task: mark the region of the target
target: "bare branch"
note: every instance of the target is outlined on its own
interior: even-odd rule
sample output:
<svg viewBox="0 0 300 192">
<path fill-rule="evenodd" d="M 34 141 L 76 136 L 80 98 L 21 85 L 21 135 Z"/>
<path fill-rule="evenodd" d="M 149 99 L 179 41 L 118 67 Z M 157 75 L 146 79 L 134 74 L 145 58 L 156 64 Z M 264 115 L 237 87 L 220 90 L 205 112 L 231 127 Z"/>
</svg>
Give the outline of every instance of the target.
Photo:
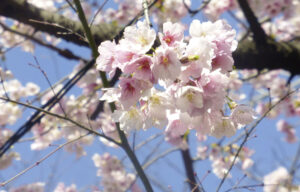
<svg viewBox="0 0 300 192">
<path fill-rule="evenodd" d="M 248 22 L 250 26 L 250 28 L 253 33 L 254 37 L 254 41 L 255 41 L 257 45 L 265 45 L 267 42 L 267 37 L 266 33 L 265 33 L 253 12 L 248 3 L 246 0 L 238 0 L 238 2 Z"/>
<path fill-rule="evenodd" d="M 0 183 L 0 186 L 4 186 L 6 185 L 20 176 L 24 174 L 33 168 L 37 166 L 41 163 L 47 159 L 60 149 L 65 146 L 71 143 L 75 142 L 88 135 L 89 134 L 84 134 L 86 135 L 83 135 L 77 138 L 71 140 L 65 143 L 60 145 L 54 150 L 48 154 L 44 156 L 44 157 L 33 164 L 16 175 L 8 180 L 4 182 Z"/>
<path fill-rule="evenodd" d="M 183 0 L 183 3 L 185 7 L 191 15 L 192 17 L 194 16 L 202 10 L 209 4 L 211 0 L 204 0 L 201 5 L 198 9 L 193 10 L 186 4 L 185 0 Z"/>
</svg>

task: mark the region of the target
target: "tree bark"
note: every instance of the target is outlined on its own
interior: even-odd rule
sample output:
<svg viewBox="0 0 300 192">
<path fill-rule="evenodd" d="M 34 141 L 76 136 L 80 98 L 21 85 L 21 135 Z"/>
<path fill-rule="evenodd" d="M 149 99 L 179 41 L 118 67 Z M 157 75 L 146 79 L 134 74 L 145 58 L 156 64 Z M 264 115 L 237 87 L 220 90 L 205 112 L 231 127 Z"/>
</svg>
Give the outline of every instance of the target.
<svg viewBox="0 0 300 192">
<path fill-rule="evenodd" d="M 61 38 L 67 41 L 83 46 L 88 46 L 88 42 L 81 37 L 84 37 L 84 31 L 81 23 L 67 18 L 57 13 L 52 12 L 42 9 L 38 8 L 35 6 L 26 2 L 26 0 L 1 0 L 0 7 L 0 15 L 6 17 L 13 19 L 25 24 L 29 25 L 39 31 L 45 32 L 56 37 Z M 113 38 L 118 32 L 119 28 L 116 25 L 103 23 L 101 25 L 97 25 L 92 27 L 92 34 L 94 35 L 96 43 L 100 44 L 99 43 L 105 40 L 109 40 Z"/>
</svg>

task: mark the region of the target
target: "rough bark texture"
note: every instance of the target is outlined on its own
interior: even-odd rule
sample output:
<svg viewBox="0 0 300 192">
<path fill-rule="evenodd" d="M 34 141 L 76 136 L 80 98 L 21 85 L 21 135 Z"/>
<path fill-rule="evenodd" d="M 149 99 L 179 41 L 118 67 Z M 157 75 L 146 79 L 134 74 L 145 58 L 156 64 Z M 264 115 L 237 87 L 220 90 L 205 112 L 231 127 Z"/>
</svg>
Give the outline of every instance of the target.
<svg viewBox="0 0 300 192">
<path fill-rule="evenodd" d="M 41 31 L 60 38 L 78 45 L 88 46 L 88 42 L 83 39 L 79 37 L 84 35 L 84 31 L 80 22 L 76 22 L 58 14 L 45 10 L 38 8 L 26 2 L 26 0 L 1 0 L 0 7 L 0 15 L 2 16 L 11 18 L 28 25 L 34 27 L 37 31 Z M 95 40 L 98 44 L 105 40 L 112 39 L 118 32 L 119 28 L 111 24 L 102 23 L 104 24 L 93 26 L 92 28 L 92 32 L 95 38 Z"/>
<path fill-rule="evenodd" d="M 239 43 L 237 50 L 233 54 L 236 69 L 255 69 L 259 70 L 268 69 L 272 70 L 273 69 L 284 69 L 288 71 L 293 75 L 297 75 L 300 74 L 300 47 L 298 42 L 292 42 L 288 43 L 282 42 L 276 42 L 270 39 L 269 38 L 267 45 L 262 48 L 258 49 L 256 44 L 252 40 L 247 40 Z"/>
</svg>

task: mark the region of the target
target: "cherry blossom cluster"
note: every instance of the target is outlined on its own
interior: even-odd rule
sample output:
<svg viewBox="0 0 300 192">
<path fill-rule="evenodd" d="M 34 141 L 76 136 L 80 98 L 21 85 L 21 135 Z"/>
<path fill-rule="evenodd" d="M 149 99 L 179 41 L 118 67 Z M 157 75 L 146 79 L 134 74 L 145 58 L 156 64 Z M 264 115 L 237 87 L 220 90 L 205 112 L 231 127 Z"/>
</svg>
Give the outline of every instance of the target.
<svg viewBox="0 0 300 192">
<path fill-rule="evenodd" d="M 67 121 L 48 115 L 47 115 L 38 123 L 33 126 L 32 131 L 35 138 L 34 142 L 30 145 L 32 150 L 41 150 L 46 148 L 54 142 L 63 138 L 69 141 L 77 138 L 87 133 L 87 131 Z M 94 95 L 82 96 L 77 98 L 73 95 L 71 95 L 62 99 L 59 104 L 56 104 L 51 111 L 53 113 L 69 117 L 74 121 L 78 122 L 87 127 L 93 129 L 97 130 L 101 127 L 101 123 L 99 118 L 95 120 L 90 120 L 91 113 L 93 113 L 98 102 L 98 95 L 96 94 Z M 88 135 L 76 142 L 73 142 L 66 146 L 65 149 L 70 152 L 75 152 L 77 157 L 80 157 L 86 154 L 84 150 L 83 146 L 92 144 L 94 138 L 92 135 Z"/>
<path fill-rule="evenodd" d="M 11 165 L 13 160 L 20 160 L 20 157 L 19 153 L 13 151 L 5 154 L 0 158 L 0 170 L 1 170 L 5 169 Z M 12 134 L 12 131 L 8 129 L 0 129 L 0 146 L 3 146 L 5 142 L 9 139 Z"/>
<path fill-rule="evenodd" d="M 98 168 L 97 176 L 101 176 L 101 186 L 103 186 L 103 191 L 106 192 L 112 192 L 110 191 L 118 192 L 122 192 L 128 190 L 134 182 L 135 180 L 135 175 L 130 173 L 126 173 L 126 171 L 120 161 L 114 156 L 112 156 L 108 153 L 106 153 L 102 155 L 96 154 L 94 154 L 92 158 L 96 167 Z"/>
<path fill-rule="evenodd" d="M 246 170 L 251 167 L 254 163 L 252 159 L 250 157 L 253 155 L 254 151 L 246 147 L 242 147 L 240 152 L 235 161 L 234 163 L 233 160 L 234 159 L 238 149 L 239 149 L 239 145 L 235 144 L 234 144 L 223 146 L 213 143 L 210 147 L 206 146 L 199 146 L 197 149 L 197 159 L 199 159 L 203 160 L 207 158 L 212 162 L 212 172 L 219 178 L 223 178 L 225 174 L 226 174 L 232 163 L 236 164 L 240 162 L 242 170 Z M 231 177 L 230 173 L 227 177 Z"/>
<path fill-rule="evenodd" d="M 117 22 L 118 24 L 125 25 L 139 13 L 143 8 L 142 6 L 143 0 L 115 0 L 118 4 L 118 8 L 117 10 L 110 8 L 106 9 L 103 14 L 99 14 L 96 18 L 96 22 Z M 150 10 L 155 22 L 158 24 L 161 24 L 169 19 L 173 22 L 177 22 L 182 18 L 187 15 L 188 11 L 184 5 L 182 0 L 166 0 L 162 1 L 158 1 L 152 9 Z M 190 0 L 185 0 L 187 6 L 191 5 Z M 153 1 L 147 0 L 148 4 Z M 173 8 L 176 7 L 176 9 Z"/>
<path fill-rule="evenodd" d="M 297 14 L 300 8 L 300 4 L 298 0 L 261 0 L 263 1 L 248 0 L 249 5 L 255 13 L 258 18 L 264 20 L 267 18 L 273 18 L 273 20 L 266 22 L 262 25 L 266 32 L 268 34 L 274 37 L 279 40 L 283 40 L 285 41 L 293 39 L 295 37 L 299 36 L 300 32 L 300 20 Z M 227 11 L 231 11 L 235 16 L 241 20 L 244 20 L 244 16 L 242 12 L 239 8 L 238 4 L 236 0 L 225 0 L 221 1 L 215 0 L 211 0 L 204 9 L 204 13 L 209 20 L 214 21 L 218 19 L 223 13 Z"/>
<path fill-rule="evenodd" d="M 300 2 L 296 0 L 292 0 L 294 1 L 290 1 L 290 2 L 284 10 L 283 14 L 279 16 L 276 17 L 273 22 L 268 22 L 263 25 L 264 30 L 265 29 L 266 33 L 279 40 L 283 41 L 287 41 L 292 40 L 300 35 L 300 19 L 298 15 L 300 8 Z"/>
<path fill-rule="evenodd" d="M 8 191 L 9 192 L 33 192 L 31 191 L 38 192 L 43 192 L 44 190 L 45 183 L 39 182 L 35 182 L 37 183 L 33 183 L 22 186 L 17 188 L 13 188 Z"/>
<path fill-rule="evenodd" d="M 285 134 L 286 136 L 285 141 L 289 143 L 293 143 L 297 142 L 298 139 L 297 138 L 295 132 L 296 132 L 294 127 L 292 126 L 286 121 L 282 119 L 278 121 L 276 125 L 277 126 L 277 130 Z"/>
<path fill-rule="evenodd" d="M 291 185 L 291 183 L 292 179 L 290 174 L 286 168 L 282 167 L 278 167 L 277 169 L 265 176 L 264 177 L 264 189 L 263 187 L 264 192 L 298 192 L 300 191 L 300 187 L 298 186 Z"/>
<path fill-rule="evenodd" d="M 82 95 L 78 96 L 72 95 L 63 97 L 60 102 L 54 106 L 51 110 L 52 113 L 68 117 L 74 121 L 78 122 L 88 128 L 95 130 L 101 130 L 105 135 L 119 142 L 119 137 L 114 123 L 111 117 L 111 113 L 106 104 L 104 107 L 104 112 L 100 113 L 95 119 L 90 119 L 96 108 L 99 101 L 99 96 L 96 91 L 102 87 L 101 81 L 99 77 L 98 72 L 95 68 L 89 70 L 86 74 L 77 84 L 78 87 L 82 89 Z M 31 150 L 41 150 L 46 148 L 50 145 L 59 140 L 64 139 L 68 141 L 75 139 L 87 133 L 87 131 L 65 120 L 48 115 L 46 115 L 41 121 L 33 126 L 32 131 L 35 139 L 31 146 Z M 90 135 L 84 137 L 78 141 L 68 144 L 64 149 L 70 152 L 75 152 L 77 157 L 78 158 L 85 155 L 84 146 L 91 145 L 94 140 L 94 136 Z M 62 85 L 57 85 L 53 90 L 49 90 L 41 99 L 42 104 L 46 103 L 56 93 L 62 88 Z M 77 71 L 84 65 L 81 63 L 76 66 L 73 72 L 68 78 L 72 78 Z M 100 137 L 100 141 L 110 146 L 116 147 L 115 145 L 104 138 Z"/>
<path fill-rule="evenodd" d="M 261 0 L 263 1 L 248 0 L 249 5 L 258 17 L 268 17 L 272 18 L 276 16 L 282 12 L 287 15 L 292 13 L 290 13 L 290 12 L 293 6 L 297 1 L 298 0 Z M 236 0 L 227 0 L 221 1 L 215 0 L 211 0 L 208 4 L 204 9 L 205 14 L 209 19 L 214 20 L 218 19 L 223 12 L 235 10 L 238 8 L 238 4 Z"/>
<path fill-rule="evenodd" d="M 253 87 L 261 93 L 257 95 L 259 101 L 256 107 L 256 113 L 263 115 L 268 110 L 270 106 L 277 102 L 286 95 L 289 91 L 294 89 L 298 87 L 297 82 L 292 84 L 290 89 L 287 85 L 287 78 L 290 74 L 282 70 L 278 70 L 266 71 L 258 76 L 257 70 L 244 70 L 240 72 L 245 79 L 250 78 L 249 81 Z M 267 116 L 273 118 L 280 116 L 278 115 L 283 114 L 288 117 L 298 117 L 300 114 L 300 93 L 295 93 L 287 98 L 274 108 Z M 285 140 L 289 143 L 295 143 L 297 140 L 296 131 L 294 127 L 290 125 L 286 120 L 279 120 L 277 124 L 277 130 L 286 135 L 286 139 Z M 268 97 L 267 101 L 264 100 Z M 256 77 L 252 79 L 251 77 Z"/>
<path fill-rule="evenodd" d="M 0 31 L 1 35 L 0 40 L 0 46 L 7 49 L 8 50 L 13 47 L 19 46 L 20 45 L 23 51 L 31 53 L 34 53 L 35 49 L 35 44 L 31 41 L 29 40 L 25 37 L 12 32 L 4 29 L 1 25 L 0 27 Z M 50 44 L 57 45 L 60 41 L 60 40 L 54 37 L 44 33 L 39 32 L 35 32 L 33 28 L 31 26 L 27 25 L 24 24 L 14 20 L 8 19 L 4 17 L 0 17 L 0 22 L 6 25 L 13 30 L 29 35 L 43 42 L 52 43 Z M 4 49 L 4 53 L 6 52 Z"/>
<path fill-rule="evenodd" d="M 37 182 L 35 183 L 27 184 L 16 188 L 12 188 L 7 191 L 3 190 L 0 190 L 0 192 L 44 192 L 45 190 L 45 186 L 46 184 L 42 182 Z M 76 186 L 77 185 L 73 184 L 69 186 L 65 186 L 65 184 L 63 183 L 59 183 L 55 189 L 54 188 L 53 192 L 77 192 Z"/>
<path fill-rule="evenodd" d="M 217 0 L 211 0 L 204 9 L 204 13 L 206 17 L 213 21 L 217 20 L 220 16 L 222 14 L 227 11 L 236 9 L 237 7 L 237 1 L 235 0 L 225 0 L 221 1 Z"/>
<path fill-rule="evenodd" d="M 94 20 L 94 24 L 99 24 L 103 22 L 109 23 L 114 22 L 121 25 L 125 25 L 139 13 L 142 9 L 142 0 L 126 0 L 122 1 L 116 0 L 114 1 L 119 4 L 117 11 L 111 8 L 106 9 L 102 14 L 97 14 Z M 176 22 L 185 16 L 188 12 L 183 3 L 182 0 L 164 0 L 163 3 L 158 1 L 152 10 L 151 9 L 151 13 L 154 17 L 154 21 L 159 24 L 170 19 L 171 17 L 171 21 Z M 5 30 L 0 26 L 0 31 L 1 35 L 0 40 L 0 45 L 5 48 L 9 49 L 10 47 L 21 46 L 22 50 L 27 52 L 34 53 L 35 49 L 35 44 L 31 41 L 22 36 L 9 31 Z M 32 36 L 42 42 L 50 43 L 56 46 L 61 40 L 45 33 L 37 32 L 33 31 L 35 29 L 28 25 L 2 17 L 0 17 L 0 22 L 8 25 L 12 29 L 26 34 Z M 38 0 L 28 0 L 28 4 L 29 3 L 39 8 L 48 10 L 53 11 L 57 11 L 59 6 L 63 6 L 64 0 L 46 0 L 42 1 Z M 90 4 L 86 2 L 82 2 L 82 6 L 86 16 L 90 21 L 99 9 L 94 10 Z M 78 18 L 74 12 L 70 9 L 61 9 L 61 14 L 66 17 L 78 21 Z M 189 7 L 190 3 L 191 5 L 190 0 L 186 0 L 186 3 Z"/>
<path fill-rule="evenodd" d="M 251 123 L 254 117 L 253 111 L 245 105 L 238 105 L 227 97 L 227 89 L 230 83 L 229 73 L 232 69 L 233 64 L 232 53 L 236 48 L 235 32 L 225 21 L 220 20 L 213 23 L 209 22 L 202 23 L 198 20 L 194 20 L 191 24 L 189 30 L 190 36 L 188 41 L 184 40 L 184 28 L 180 24 L 168 22 L 163 24 L 163 32 L 158 34 L 160 45 L 154 49 L 152 47 L 156 38 L 156 32 L 143 22 L 138 22 L 136 26 L 126 27 L 123 39 L 117 44 L 108 40 L 100 44 L 98 51 L 100 55 L 97 59 L 97 69 L 107 72 L 110 78 L 114 75 L 117 68 L 121 69 L 123 75 L 120 79 L 118 87 L 103 89 L 104 93 L 101 99 L 110 102 L 116 102 L 118 108 L 112 115 L 114 121 L 119 122 L 122 130 L 128 133 L 132 130 L 147 129 L 154 127 L 165 128 L 166 138 L 170 143 L 181 145 L 183 135 L 190 129 L 196 130 L 199 137 L 207 135 L 211 135 L 220 138 L 224 136 L 230 137 L 235 134 L 236 130 L 242 126 Z M 230 115 L 225 115 L 224 104 L 229 104 L 231 111 Z"/>
<path fill-rule="evenodd" d="M 8 97 L 14 100 L 20 100 L 24 98 L 36 95 L 40 91 L 39 87 L 35 84 L 30 82 L 25 85 L 27 86 L 23 86 L 18 80 L 14 78 L 12 72 L 8 70 L 4 70 L 0 67 L 0 76 L 2 81 L 0 88 L 0 97 Z M 17 105 L 10 102 L 6 102 L 3 100 L 1 100 L 0 105 L 0 142 L 0 146 L 3 146 L 6 141 L 13 135 L 13 131 L 8 128 L 8 126 L 13 124 L 21 117 L 22 113 L 22 109 Z M 13 160 L 19 160 L 20 158 L 19 154 L 13 151 L 5 154 L 0 158 L 0 170 L 5 169 L 11 165 Z"/>
</svg>

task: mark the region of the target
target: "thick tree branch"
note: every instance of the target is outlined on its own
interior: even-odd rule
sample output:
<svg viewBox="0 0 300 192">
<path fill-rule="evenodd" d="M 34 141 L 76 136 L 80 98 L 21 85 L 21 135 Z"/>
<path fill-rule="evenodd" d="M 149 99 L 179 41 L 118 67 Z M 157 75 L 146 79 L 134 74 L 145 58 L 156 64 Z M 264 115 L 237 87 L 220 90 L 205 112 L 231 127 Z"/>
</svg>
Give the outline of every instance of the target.
<svg viewBox="0 0 300 192">
<path fill-rule="evenodd" d="M 199 185 L 196 180 L 195 177 L 195 172 L 193 166 L 193 160 L 191 158 L 189 149 L 185 149 L 187 150 L 181 150 L 182 160 L 183 158 L 187 179 L 188 177 L 188 181 L 187 181 L 191 190 L 194 192 L 200 192 Z"/>
<path fill-rule="evenodd" d="M 263 29 L 262 28 L 256 17 L 254 13 L 250 7 L 247 1 L 245 0 L 238 0 L 238 2 L 248 22 L 250 26 L 251 31 L 253 32 L 254 40 L 257 44 L 258 45 L 263 45 L 265 44 L 267 40 L 267 36 Z"/>
<path fill-rule="evenodd" d="M 29 25 L 33 27 L 38 31 L 42 31 L 55 36 L 59 38 L 62 38 L 67 41 L 72 42 L 78 45 L 88 46 L 88 42 L 84 39 L 79 37 L 84 36 L 84 31 L 82 26 L 80 22 L 76 22 L 58 14 L 38 8 L 26 2 L 26 0 L 2 0 L 0 7 L 0 15 L 14 19 L 25 24 Z M 117 27 L 112 24 L 103 23 L 102 25 L 93 26 L 91 30 L 97 44 L 105 40 L 112 39 L 116 34 L 118 32 Z"/>
<path fill-rule="evenodd" d="M 200 187 L 200 183 L 197 182 L 195 176 L 196 172 L 194 171 L 193 162 L 192 158 L 191 157 L 189 148 L 188 148 L 184 150 L 181 150 L 181 154 L 183 161 L 187 178 L 188 179 L 187 181 L 191 190 L 191 191 L 196 192 L 200 192 L 203 190 L 200 190 L 199 185 Z M 188 136 L 187 139 L 186 137 L 187 141 L 188 141 Z"/>
<path fill-rule="evenodd" d="M 257 49 L 255 42 L 251 40 L 246 40 L 240 43 L 237 49 L 233 54 L 234 61 L 236 69 L 254 69 L 261 70 L 266 69 L 271 70 L 278 69 L 282 69 L 286 70 L 290 72 L 292 76 L 300 74 L 300 70 L 299 66 L 300 60 L 300 45 L 297 41 L 291 42 L 275 42 L 274 40 L 268 39 L 267 42 L 268 45 L 263 49 Z"/>
<path fill-rule="evenodd" d="M 12 33 L 14 33 L 32 41 L 40 45 L 48 48 L 56 52 L 63 57 L 67 58 L 68 59 L 81 60 L 85 62 L 87 62 L 86 60 L 78 56 L 73 53 L 68 49 L 62 49 L 55 46 L 51 44 L 48 44 L 39 39 L 34 37 L 34 35 L 30 35 L 26 33 L 23 33 L 19 31 L 12 29 L 0 22 L 0 26 L 4 28 L 3 29 Z"/>
</svg>

